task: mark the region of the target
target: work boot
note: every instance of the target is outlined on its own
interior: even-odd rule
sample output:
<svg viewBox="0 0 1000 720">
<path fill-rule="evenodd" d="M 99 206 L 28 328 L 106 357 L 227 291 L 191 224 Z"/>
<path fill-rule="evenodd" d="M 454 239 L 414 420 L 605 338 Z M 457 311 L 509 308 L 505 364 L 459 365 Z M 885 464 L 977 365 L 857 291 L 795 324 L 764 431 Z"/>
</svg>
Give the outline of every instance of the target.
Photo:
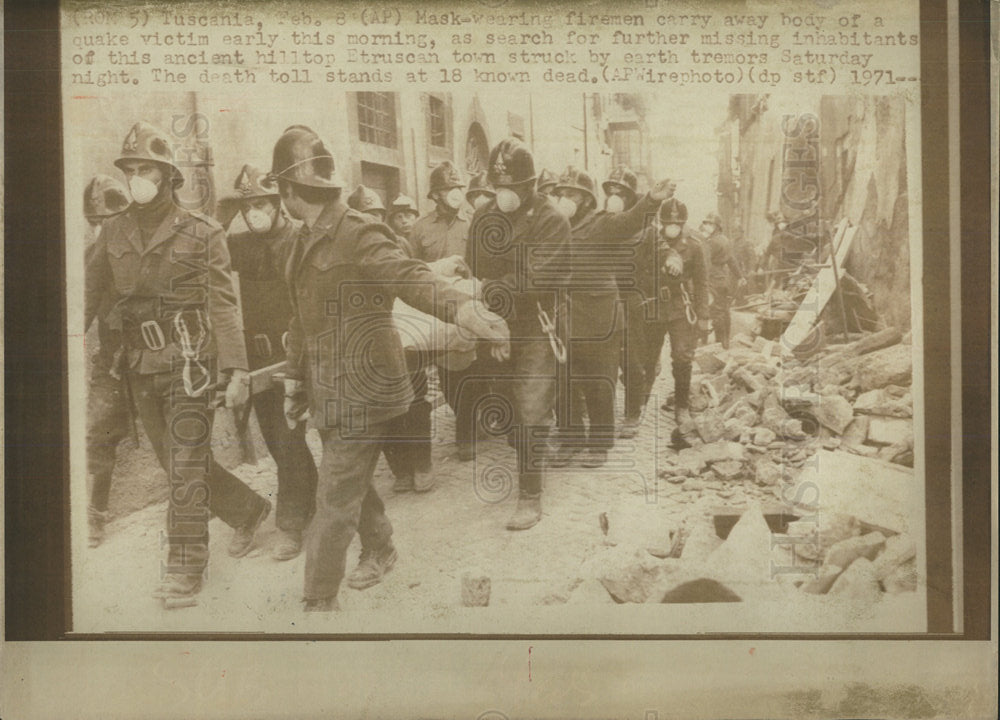
<svg viewBox="0 0 1000 720">
<path fill-rule="evenodd" d="M 373 550 L 363 548 L 359 560 L 359 564 L 355 569 L 346 579 L 348 586 L 357 590 L 362 590 L 375 585 L 381 581 L 385 573 L 392 568 L 398 557 L 397 553 L 391 541 L 387 541 L 381 548 Z"/>
<path fill-rule="evenodd" d="M 475 456 L 474 443 L 458 443 L 456 455 L 457 459 L 462 462 L 468 462 L 474 459 Z"/>
<path fill-rule="evenodd" d="M 638 433 L 639 427 L 641 423 L 641 416 L 626 417 L 619 431 L 619 437 L 623 439 L 633 439 Z"/>
<path fill-rule="evenodd" d="M 582 467 L 587 468 L 595 468 L 602 467 L 607 462 L 607 450 L 603 448 L 588 448 L 588 449 L 581 462 Z"/>
<path fill-rule="evenodd" d="M 279 537 L 272 550 L 272 556 L 275 560 L 282 561 L 286 561 L 295 558 L 300 554 L 302 545 L 302 530 L 279 530 Z"/>
<path fill-rule="evenodd" d="M 413 481 L 413 490 L 418 493 L 426 493 L 433 489 L 435 485 L 435 477 L 432 470 L 419 470 L 414 474 Z"/>
<path fill-rule="evenodd" d="M 202 573 L 190 574 L 167 573 L 164 577 L 162 582 L 153 592 L 153 597 L 162 599 L 194 597 L 202 588 L 203 577 Z"/>
<path fill-rule="evenodd" d="M 414 475 L 411 473 L 403 473 L 395 477 L 395 481 L 392 487 L 393 492 L 399 494 L 406 493 L 414 490 Z"/>
<path fill-rule="evenodd" d="M 668 412 L 674 410 L 675 402 L 675 398 L 674 394 L 670 394 L 664 402 L 660 407 L 662 411 Z"/>
<path fill-rule="evenodd" d="M 506 525 L 506 529 L 513 531 L 529 529 L 539 522 L 542 514 L 540 501 L 541 493 L 527 493 L 522 491 L 519 495 L 515 511 Z"/>
<path fill-rule="evenodd" d="M 550 467 L 560 468 L 568 466 L 580 449 L 576 446 L 565 443 L 559 443 L 550 456 L 549 463 Z"/>
<path fill-rule="evenodd" d="M 257 514 L 246 524 L 235 529 L 234 535 L 228 547 L 228 554 L 234 558 L 241 558 L 248 554 L 254 544 L 254 535 L 269 514 L 272 508 L 270 501 L 262 499 L 262 504 Z"/>
<path fill-rule="evenodd" d="M 101 544 L 104 538 L 104 529 L 106 524 L 109 520 L 109 513 L 106 511 L 101 511 L 93 506 L 88 506 L 88 544 L 90 548 L 96 548 Z"/>
<path fill-rule="evenodd" d="M 311 599 L 304 599 L 304 612 L 317 612 L 328 613 L 340 610 L 340 606 L 336 595 L 330 597 Z"/>
</svg>

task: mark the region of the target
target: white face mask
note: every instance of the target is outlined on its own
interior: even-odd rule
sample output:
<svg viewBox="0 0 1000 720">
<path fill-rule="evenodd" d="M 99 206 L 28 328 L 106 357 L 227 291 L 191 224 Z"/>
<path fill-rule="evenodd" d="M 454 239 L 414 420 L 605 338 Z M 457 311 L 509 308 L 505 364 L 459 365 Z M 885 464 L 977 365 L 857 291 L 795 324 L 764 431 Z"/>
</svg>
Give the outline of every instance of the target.
<svg viewBox="0 0 1000 720">
<path fill-rule="evenodd" d="M 475 209 L 479 209 L 489 203 L 490 197 L 486 195 L 480 194 L 475 197 L 472 204 Z"/>
<path fill-rule="evenodd" d="M 786 229 L 787 227 L 787 222 L 782 221 L 777 223 L 777 228 L 782 231 Z"/>
<path fill-rule="evenodd" d="M 556 203 L 556 209 L 568 219 L 573 218 L 576 214 L 578 207 L 575 201 L 567 197 L 559 197 Z"/>
<path fill-rule="evenodd" d="M 457 187 L 449 190 L 445 196 L 444 201 L 446 205 L 453 209 L 458 209 L 462 204 L 464 200 L 464 195 L 462 189 Z"/>
<path fill-rule="evenodd" d="M 244 219 L 249 229 L 256 233 L 265 233 L 271 230 L 273 225 L 273 218 L 267 213 L 257 208 L 253 208 L 243 214 Z"/>
<path fill-rule="evenodd" d="M 133 199 L 137 203 L 141 205 L 151 202 L 156 196 L 158 192 L 158 186 L 153 182 L 137 175 L 129 179 L 129 189 Z"/>
<path fill-rule="evenodd" d="M 625 210 L 625 204 L 623 198 L 618 195 L 610 195 L 606 201 L 606 211 L 610 213 L 619 213 Z"/>
<path fill-rule="evenodd" d="M 681 234 L 682 229 L 681 225 L 675 224 L 669 224 L 664 227 L 664 235 L 669 239 L 674 239 L 678 238 Z"/>
<path fill-rule="evenodd" d="M 521 206 L 521 198 L 516 192 L 508 188 L 502 188 L 497 191 L 496 199 L 497 205 L 501 212 L 508 213 L 513 213 Z"/>
</svg>

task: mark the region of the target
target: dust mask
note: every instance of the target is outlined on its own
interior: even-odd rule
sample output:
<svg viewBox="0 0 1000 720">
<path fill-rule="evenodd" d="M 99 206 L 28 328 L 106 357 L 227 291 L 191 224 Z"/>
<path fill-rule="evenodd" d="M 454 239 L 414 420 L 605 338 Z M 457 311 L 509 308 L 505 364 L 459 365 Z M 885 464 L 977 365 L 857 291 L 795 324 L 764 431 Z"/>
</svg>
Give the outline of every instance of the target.
<svg viewBox="0 0 1000 720">
<path fill-rule="evenodd" d="M 521 206 L 521 198 L 516 192 L 508 188 L 502 188 L 497 191 L 496 199 L 497 205 L 501 212 L 508 213 L 513 213 Z"/>
<path fill-rule="evenodd" d="M 254 208 L 244 213 L 244 219 L 249 229 L 255 233 L 265 233 L 271 230 L 273 225 L 273 219 L 268 213 L 256 208 Z"/>
<path fill-rule="evenodd" d="M 782 231 L 786 229 L 788 224 L 786 223 L 788 222 L 781 222 L 777 223 L 777 228 Z"/>
<path fill-rule="evenodd" d="M 158 190 L 158 186 L 153 182 L 137 175 L 129 179 L 129 189 L 133 199 L 136 203 L 141 205 L 149 203 L 157 196 Z"/>
<path fill-rule="evenodd" d="M 612 195 L 607 198 L 606 205 L 606 211 L 610 213 L 619 213 L 625 210 L 625 206 L 624 201 L 620 195 Z"/>
<path fill-rule="evenodd" d="M 678 238 L 681 234 L 682 229 L 680 225 L 676 224 L 669 224 L 664 227 L 664 235 L 669 239 L 674 239 Z"/>
<path fill-rule="evenodd" d="M 464 200 L 464 195 L 461 188 L 456 187 L 449 190 L 445 196 L 444 201 L 449 207 L 456 210 L 461 207 Z"/>
<path fill-rule="evenodd" d="M 573 218 L 576 214 L 578 207 L 576 202 L 567 197 L 559 197 L 556 203 L 556 208 L 562 215 L 568 219 Z"/>
</svg>

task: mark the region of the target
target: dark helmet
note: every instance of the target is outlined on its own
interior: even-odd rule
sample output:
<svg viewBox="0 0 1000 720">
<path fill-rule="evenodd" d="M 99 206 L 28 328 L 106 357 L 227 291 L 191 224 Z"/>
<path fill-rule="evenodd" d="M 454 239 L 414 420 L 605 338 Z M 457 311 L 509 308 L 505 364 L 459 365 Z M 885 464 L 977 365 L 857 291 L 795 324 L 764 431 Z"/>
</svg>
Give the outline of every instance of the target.
<svg viewBox="0 0 1000 720">
<path fill-rule="evenodd" d="M 406 212 L 419 216 L 419 211 L 414 200 L 408 196 L 404 195 L 398 195 L 392 202 L 388 210 L 388 219 L 399 213 Z"/>
<path fill-rule="evenodd" d="M 104 219 L 118 214 L 126 210 L 130 203 L 129 193 L 123 184 L 111 176 L 100 174 L 93 177 L 84 190 L 83 200 L 84 214 L 87 219 Z"/>
<path fill-rule="evenodd" d="M 466 199 L 471 204 L 473 199 L 478 195 L 487 195 L 490 197 L 495 197 L 496 193 L 494 189 L 489 183 L 485 172 L 481 172 L 473 177 L 466 192 Z"/>
<path fill-rule="evenodd" d="M 274 180 L 261 170 L 253 165 L 245 164 L 233 184 L 234 193 L 223 198 L 223 202 L 233 202 L 262 197 L 277 197 L 279 193 Z"/>
<path fill-rule="evenodd" d="M 173 171 L 172 179 L 176 188 L 183 184 L 183 175 L 178 167 L 174 162 L 173 151 L 165 133 L 145 121 L 139 121 L 130 129 L 123 142 L 121 156 L 113 162 L 116 166 L 122 170 L 126 161 L 141 160 L 153 161 L 165 166 Z"/>
<path fill-rule="evenodd" d="M 722 220 L 720 215 L 716 212 L 712 211 L 712 212 L 707 213 L 702 223 L 710 223 L 714 225 L 717 231 L 722 229 Z"/>
<path fill-rule="evenodd" d="M 523 183 L 533 182 L 536 178 L 532 153 L 520 140 L 514 137 L 507 137 L 491 150 L 487 177 L 491 185 L 496 188 L 503 186 L 519 185 Z"/>
<path fill-rule="evenodd" d="M 427 197 L 430 199 L 435 192 L 442 190 L 446 191 L 456 187 L 460 188 L 466 186 L 460 170 L 449 161 L 443 161 L 432 170 L 430 177 L 430 187 Z"/>
<path fill-rule="evenodd" d="M 385 214 L 385 207 L 379 194 L 373 190 L 361 184 L 359 184 L 354 192 L 348 197 L 347 202 L 348 206 L 355 210 L 362 212 L 369 212 L 377 210 Z"/>
<path fill-rule="evenodd" d="M 288 128 L 277 141 L 274 147 L 271 172 L 272 179 L 281 179 L 301 185 L 320 188 L 337 189 L 343 187 L 335 172 L 335 165 L 333 156 L 321 138 L 311 129 L 302 125 L 293 125 Z"/>
<path fill-rule="evenodd" d="M 539 192 L 551 192 L 557 183 L 559 178 L 551 171 L 547 169 L 543 169 L 539 175 L 538 178 L 536 187 Z"/>
<path fill-rule="evenodd" d="M 595 182 L 591 176 L 585 171 L 569 167 L 560 177 L 555 188 L 556 192 L 563 189 L 575 189 L 589 194 L 596 206 L 597 200 L 595 192 Z"/>
<path fill-rule="evenodd" d="M 637 195 L 638 189 L 638 180 L 636 174 L 627 167 L 623 165 L 619 165 L 610 173 L 606 181 L 602 183 L 602 188 L 605 194 L 610 194 L 608 190 L 612 187 L 618 187 L 627 191 L 631 194 L 633 198 Z"/>
<path fill-rule="evenodd" d="M 686 205 L 675 198 L 671 198 L 661 203 L 658 212 L 658 219 L 662 225 L 675 224 L 683 225 L 688 220 L 688 211 Z"/>
</svg>

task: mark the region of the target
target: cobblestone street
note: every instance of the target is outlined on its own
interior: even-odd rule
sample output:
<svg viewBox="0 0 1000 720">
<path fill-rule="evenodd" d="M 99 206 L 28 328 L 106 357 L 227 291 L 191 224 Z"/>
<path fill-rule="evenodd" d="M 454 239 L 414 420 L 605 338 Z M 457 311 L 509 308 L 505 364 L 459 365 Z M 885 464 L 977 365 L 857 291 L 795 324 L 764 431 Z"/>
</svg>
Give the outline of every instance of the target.
<svg viewBox="0 0 1000 720">
<path fill-rule="evenodd" d="M 268 553 L 276 535 L 273 512 L 258 533 L 258 545 L 247 557 L 234 561 L 225 550 L 232 531 L 218 520 L 211 521 L 211 558 L 206 583 L 195 608 L 167 611 L 149 595 L 159 580 L 165 506 L 160 502 L 111 522 L 104 545 L 88 551 L 79 523 L 74 526 L 74 627 L 77 632 L 175 630 L 353 633 L 380 632 L 495 633 L 594 633 L 627 632 L 681 633 L 719 629 L 810 629 L 898 625 L 920 607 L 915 597 L 893 596 L 859 615 L 853 603 L 795 592 L 793 609 L 786 587 L 772 580 L 742 591 L 754 603 L 705 605 L 618 604 L 592 575 L 608 555 L 644 544 L 671 546 L 679 534 L 688 541 L 684 557 L 705 556 L 723 542 L 712 533 L 712 513 L 775 501 L 773 488 L 761 487 L 748 480 L 724 482 L 711 473 L 678 485 L 657 478 L 661 463 L 675 453 L 668 445 L 674 422 L 659 407 L 671 384 L 669 372 L 661 374 L 637 438 L 617 441 L 605 468 L 590 470 L 575 466 L 549 470 L 543 500 L 543 521 L 524 533 L 503 529 L 516 498 L 516 487 L 483 479 L 491 466 L 511 466 L 515 455 L 501 438 L 482 438 L 476 460 L 464 464 L 454 457 L 453 414 L 443 402 L 434 411 L 434 462 L 437 485 L 429 494 L 393 494 L 391 474 L 382 459 L 376 472 L 376 485 L 392 522 L 399 560 L 381 584 L 361 592 L 341 586 L 341 612 L 321 619 L 300 612 L 304 555 L 287 562 L 275 562 Z M 467 573 L 491 578 L 490 608 L 464 608 L 461 599 L 461 577 Z M 235 472 L 260 493 L 275 493 L 273 461 L 264 454 L 256 466 L 240 465 Z M 352 568 L 361 549 L 356 539 L 348 555 L 348 571 Z M 746 547 L 766 563 L 769 546 Z M 311 448 L 319 460 L 318 436 L 311 435 Z M 607 534 L 602 530 L 601 514 L 608 520 Z"/>
</svg>

